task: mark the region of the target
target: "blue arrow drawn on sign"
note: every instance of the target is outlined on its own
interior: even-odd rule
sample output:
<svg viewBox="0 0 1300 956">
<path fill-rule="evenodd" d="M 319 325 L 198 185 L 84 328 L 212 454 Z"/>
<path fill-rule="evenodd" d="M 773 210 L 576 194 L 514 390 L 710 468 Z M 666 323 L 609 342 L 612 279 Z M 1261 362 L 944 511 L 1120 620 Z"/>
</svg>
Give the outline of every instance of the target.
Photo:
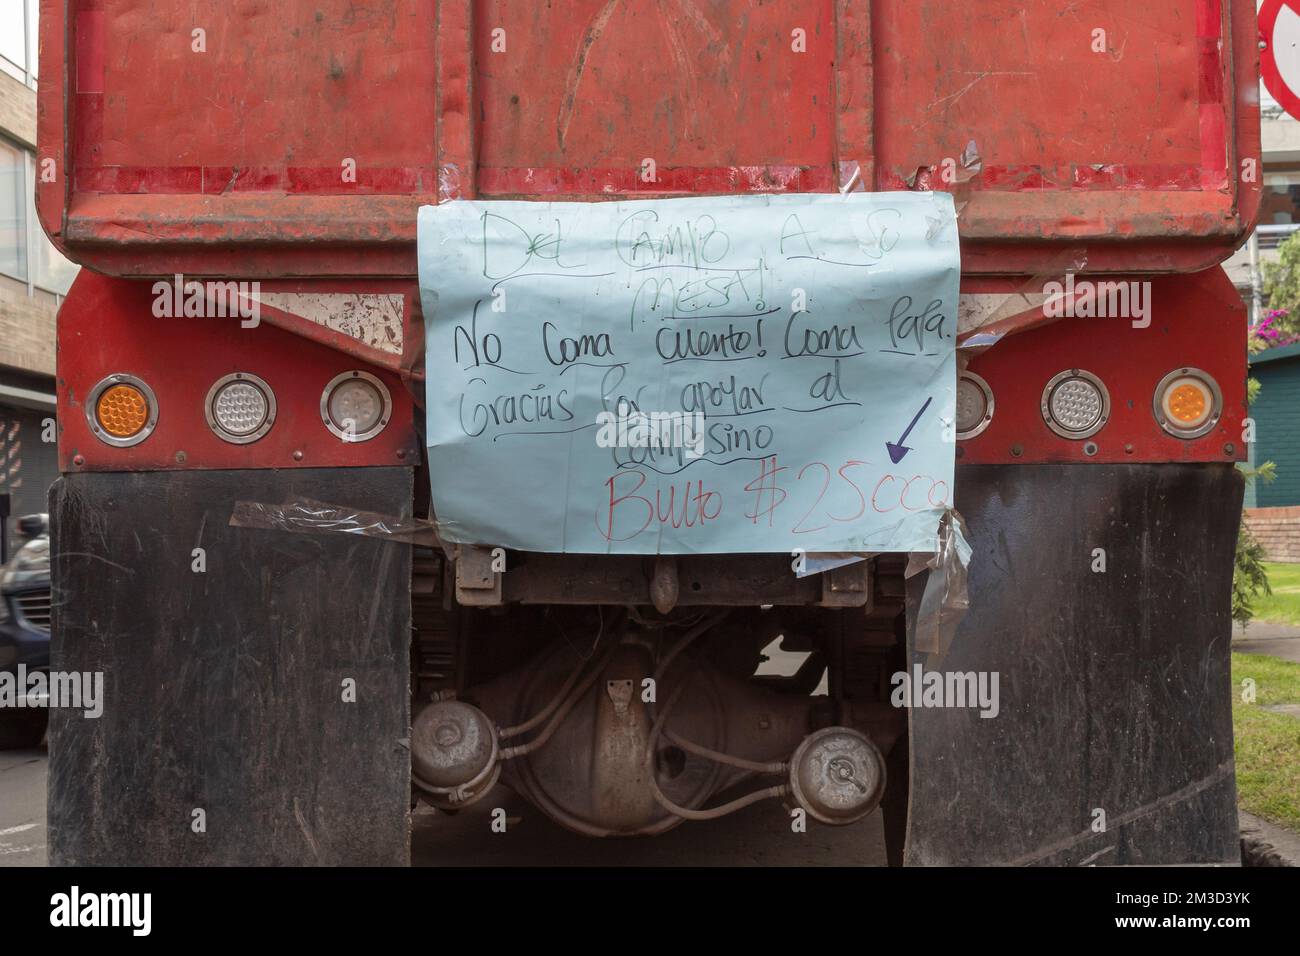
<svg viewBox="0 0 1300 956">
<path fill-rule="evenodd" d="M 929 397 L 899 438 L 897 443 L 885 442 L 891 461 L 897 465 L 907 454 L 911 449 L 903 444 L 921 417 L 932 402 L 932 397 Z"/>
</svg>

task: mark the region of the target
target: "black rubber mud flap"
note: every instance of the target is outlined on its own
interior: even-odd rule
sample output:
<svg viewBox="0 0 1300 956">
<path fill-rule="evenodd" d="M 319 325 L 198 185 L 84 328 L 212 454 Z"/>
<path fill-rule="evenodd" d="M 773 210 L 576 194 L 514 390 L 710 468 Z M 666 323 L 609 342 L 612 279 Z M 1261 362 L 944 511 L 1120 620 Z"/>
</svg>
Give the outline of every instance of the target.
<svg viewBox="0 0 1300 956">
<path fill-rule="evenodd" d="M 408 864 L 410 547 L 348 534 L 316 534 L 229 527 L 232 506 L 239 500 L 279 503 L 301 497 L 401 516 L 410 515 L 412 472 L 403 468 L 76 474 L 63 477 L 51 492 L 55 595 L 53 670 L 103 673 L 102 716 L 59 708 L 51 714 L 48 814 L 50 860 L 57 865 L 331 864 L 400 865 Z"/>
<path fill-rule="evenodd" d="M 1244 484 L 1232 465 L 1128 465 L 965 466 L 958 469 L 956 505 L 967 521 L 973 550 L 969 578 L 971 606 L 946 657 L 937 663 L 915 653 L 911 625 L 923 577 L 909 581 L 909 660 L 945 673 L 998 674 L 998 716 L 981 718 L 979 708 L 913 708 L 910 712 L 911 787 L 906 855 L 908 865 L 1135 865 L 1239 862 L 1229 666 L 1231 576 Z"/>
</svg>

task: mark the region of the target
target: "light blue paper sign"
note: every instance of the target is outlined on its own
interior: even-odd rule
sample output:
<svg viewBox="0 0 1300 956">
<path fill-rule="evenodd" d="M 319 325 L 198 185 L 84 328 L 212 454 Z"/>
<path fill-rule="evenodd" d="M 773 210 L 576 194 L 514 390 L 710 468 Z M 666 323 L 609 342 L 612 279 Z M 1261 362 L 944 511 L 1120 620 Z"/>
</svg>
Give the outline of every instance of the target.
<svg viewBox="0 0 1300 956">
<path fill-rule="evenodd" d="M 450 541 L 546 552 L 655 554 L 676 553 L 934 551 L 938 519 L 952 501 L 956 323 L 960 266 L 953 201 L 944 193 L 730 196 L 601 203 L 458 201 L 419 210 L 419 276 L 427 330 L 426 389 L 432 497 L 441 534 Z"/>
</svg>

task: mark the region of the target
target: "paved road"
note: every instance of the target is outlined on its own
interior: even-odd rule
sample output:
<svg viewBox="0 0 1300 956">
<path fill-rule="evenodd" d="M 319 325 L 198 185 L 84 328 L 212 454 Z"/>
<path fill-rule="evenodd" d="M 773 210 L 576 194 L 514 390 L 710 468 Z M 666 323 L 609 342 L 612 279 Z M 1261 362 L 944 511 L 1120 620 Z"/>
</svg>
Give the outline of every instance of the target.
<svg viewBox="0 0 1300 956">
<path fill-rule="evenodd" d="M 886 865 L 879 812 L 848 828 L 833 828 L 810 823 L 806 833 L 791 833 L 787 813 L 777 801 L 762 802 L 721 820 L 686 824 L 656 838 L 598 840 L 571 834 L 502 787 L 478 803 L 453 817 L 422 807 L 413 820 L 412 864 L 416 865 L 494 866 L 498 865 L 591 866 L 820 866 Z M 506 809 L 507 832 L 493 834 L 489 819 L 493 807 Z"/>
<path fill-rule="evenodd" d="M 782 808 L 776 801 L 760 804 L 725 819 L 709 823 L 685 824 L 662 837 L 648 840 L 595 841 L 568 833 L 503 787 L 480 803 L 452 817 L 423 808 L 413 820 L 412 857 L 414 865 L 492 866 L 497 865 L 699 866 L 722 865 L 884 865 L 885 857 L 878 813 L 843 831 L 811 824 L 806 834 L 792 834 Z M 46 866 L 45 792 L 47 756 L 44 750 L 0 751 L 0 866 Z M 490 810 L 498 805 L 507 811 L 508 828 L 504 835 L 490 831 Z"/>
<path fill-rule="evenodd" d="M 46 866 L 46 751 L 40 750 L 0 751 L 0 866 Z"/>
<path fill-rule="evenodd" d="M 1252 623 L 1244 632 L 1240 628 L 1234 629 L 1232 650 L 1239 653 L 1262 654 L 1277 657 L 1284 660 L 1300 663 L 1300 628 L 1282 624 L 1261 623 Z"/>
</svg>

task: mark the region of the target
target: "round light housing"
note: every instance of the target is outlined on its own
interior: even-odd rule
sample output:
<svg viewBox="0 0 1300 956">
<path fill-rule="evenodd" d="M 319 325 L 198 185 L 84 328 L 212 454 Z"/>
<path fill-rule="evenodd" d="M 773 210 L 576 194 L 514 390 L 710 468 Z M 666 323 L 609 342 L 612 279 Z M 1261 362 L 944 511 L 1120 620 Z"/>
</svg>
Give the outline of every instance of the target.
<svg viewBox="0 0 1300 956">
<path fill-rule="evenodd" d="M 1166 432 L 1178 438 L 1187 439 L 1202 437 L 1213 429 L 1221 418 L 1223 402 L 1221 390 L 1212 376 L 1200 369 L 1185 367 L 1168 373 L 1156 387 L 1153 403 L 1153 410 L 1157 421 Z"/>
<path fill-rule="evenodd" d="M 220 439 L 233 444 L 247 444 L 257 440 L 266 434 L 274 423 L 276 412 L 276 403 L 274 394 L 267 383 L 259 377 L 245 372 L 237 372 L 217 380 L 206 394 L 205 415 L 209 427 Z"/>
<path fill-rule="evenodd" d="M 1060 372 L 1048 382 L 1042 395 L 1041 409 L 1045 422 L 1051 430 L 1062 437 L 1070 439 L 1083 439 L 1095 435 L 1107 422 L 1111 409 L 1109 394 L 1101 380 L 1090 372 L 1076 369 Z"/>
<path fill-rule="evenodd" d="M 320 410 L 323 422 L 330 432 L 345 442 L 364 442 L 378 435 L 388 423 L 391 411 L 391 395 L 381 380 L 368 372 L 354 370 L 342 373 L 331 380 L 322 393 Z"/>
<path fill-rule="evenodd" d="M 974 373 L 968 371 L 961 374 L 957 383 L 956 398 L 956 437 L 960 440 L 974 438 L 986 430 L 992 420 L 994 412 L 994 399 L 992 391 L 986 380 Z"/>
<path fill-rule="evenodd" d="M 158 408 L 154 393 L 140 378 L 123 373 L 106 376 L 92 387 L 85 405 L 85 412 L 90 429 L 103 442 L 118 447 L 129 447 L 144 441 L 153 431 L 157 424 Z"/>
</svg>

